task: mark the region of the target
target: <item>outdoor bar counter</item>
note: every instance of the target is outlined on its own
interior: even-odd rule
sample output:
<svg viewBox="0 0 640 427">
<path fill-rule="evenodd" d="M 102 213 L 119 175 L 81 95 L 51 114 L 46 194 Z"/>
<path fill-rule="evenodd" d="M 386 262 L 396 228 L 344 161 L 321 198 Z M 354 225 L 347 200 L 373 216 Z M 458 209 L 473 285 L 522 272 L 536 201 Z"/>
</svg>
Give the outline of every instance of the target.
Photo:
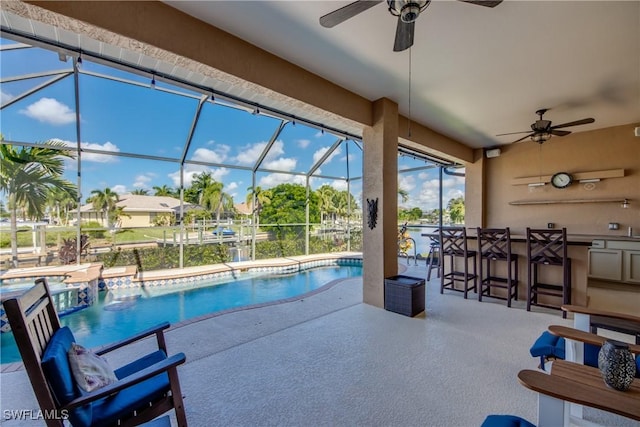
<svg viewBox="0 0 640 427">
<path fill-rule="evenodd" d="M 568 248 L 568 255 L 572 260 L 572 304 L 640 316 L 640 236 L 631 237 L 622 235 L 572 234 L 567 232 Z M 511 229 L 512 251 L 520 256 L 519 267 L 518 300 L 525 300 L 527 285 L 526 235 L 519 229 Z M 561 275 L 561 268 L 549 267 L 541 270 L 541 279 L 548 283 L 560 283 Z M 476 250 L 476 227 L 467 227 L 470 250 Z M 438 233 L 425 233 L 421 235 L 437 239 Z M 498 263 L 496 272 L 503 273 L 500 269 L 504 263 Z M 551 300 L 556 305 L 559 301 Z"/>
</svg>

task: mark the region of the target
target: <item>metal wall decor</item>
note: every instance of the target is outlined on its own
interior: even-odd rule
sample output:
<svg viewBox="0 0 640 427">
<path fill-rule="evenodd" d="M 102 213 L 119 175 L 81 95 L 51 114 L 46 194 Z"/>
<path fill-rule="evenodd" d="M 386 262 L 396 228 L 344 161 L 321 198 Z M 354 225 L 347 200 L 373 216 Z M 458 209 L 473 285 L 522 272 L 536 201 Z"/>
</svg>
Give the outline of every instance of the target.
<svg viewBox="0 0 640 427">
<path fill-rule="evenodd" d="M 376 200 L 368 199 L 367 198 L 368 218 L 368 225 L 371 230 L 373 230 L 376 226 L 377 222 L 378 206 L 378 198 L 374 199 Z"/>
</svg>

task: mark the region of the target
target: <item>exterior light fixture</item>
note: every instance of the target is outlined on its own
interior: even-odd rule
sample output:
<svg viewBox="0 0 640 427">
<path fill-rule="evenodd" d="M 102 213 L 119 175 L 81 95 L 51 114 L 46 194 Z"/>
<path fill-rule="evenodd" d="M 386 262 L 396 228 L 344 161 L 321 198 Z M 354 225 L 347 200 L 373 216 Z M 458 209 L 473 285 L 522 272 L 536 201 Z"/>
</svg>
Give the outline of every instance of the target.
<svg viewBox="0 0 640 427">
<path fill-rule="evenodd" d="M 527 185 L 530 187 L 539 187 L 544 186 L 547 184 L 543 182 L 538 182 L 536 183 L 531 183 Z"/>
<path fill-rule="evenodd" d="M 623 201 L 623 203 L 621 205 L 622 208 L 627 209 L 629 206 L 629 200 L 625 198 Z"/>
</svg>

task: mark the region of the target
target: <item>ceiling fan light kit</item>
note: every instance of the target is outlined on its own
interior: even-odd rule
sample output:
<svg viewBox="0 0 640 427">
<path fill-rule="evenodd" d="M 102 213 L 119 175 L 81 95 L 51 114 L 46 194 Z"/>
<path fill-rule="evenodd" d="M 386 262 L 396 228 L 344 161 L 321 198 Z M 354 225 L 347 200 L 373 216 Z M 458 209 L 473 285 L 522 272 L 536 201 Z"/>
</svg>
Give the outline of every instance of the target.
<svg viewBox="0 0 640 427">
<path fill-rule="evenodd" d="M 400 17 L 401 21 L 405 23 L 411 23 L 416 21 L 420 13 L 424 11 L 428 7 L 432 0 L 387 0 L 389 10 L 392 15 Z"/>
<path fill-rule="evenodd" d="M 500 136 L 522 133 L 527 133 L 529 134 L 513 142 L 514 143 L 521 142 L 528 138 L 531 138 L 531 140 L 541 144 L 548 140 L 553 136 L 564 136 L 569 135 L 572 131 L 561 130 L 561 128 L 594 123 L 595 119 L 591 118 L 587 118 L 552 126 L 552 121 L 543 119 L 543 115 L 550 109 L 544 108 L 536 111 L 536 113 L 539 117 L 539 119 L 531 125 L 531 131 L 514 132 L 495 135 Z"/>
<path fill-rule="evenodd" d="M 431 4 L 431 0 L 386 0 L 390 14 L 398 18 L 397 23 L 395 41 L 393 50 L 397 52 L 403 51 L 411 47 L 414 41 L 415 23 L 421 13 Z M 385 0 L 358 0 L 322 16 L 319 21 L 322 26 L 326 28 L 331 28 L 363 12 Z M 503 0 L 460 0 L 460 1 L 481 6 L 492 8 L 500 4 Z"/>
</svg>

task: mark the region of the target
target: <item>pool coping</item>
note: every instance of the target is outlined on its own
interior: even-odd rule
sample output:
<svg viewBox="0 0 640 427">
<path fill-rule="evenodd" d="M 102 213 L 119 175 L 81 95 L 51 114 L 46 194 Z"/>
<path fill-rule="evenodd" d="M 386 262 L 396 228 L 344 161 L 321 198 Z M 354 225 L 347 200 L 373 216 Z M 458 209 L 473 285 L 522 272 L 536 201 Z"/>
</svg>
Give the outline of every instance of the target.
<svg viewBox="0 0 640 427">
<path fill-rule="evenodd" d="M 318 261 L 346 259 L 363 260 L 362 253 L 354 252 L 338 252 L 336 253 L 308 255 L 253 261 L 245 261 L 186 268 L 193 274 L 201 276 L 205 273 L 210 273 L 222 271 L 244 271 L 248 269 L 274 267 L 274 262 L 278 267 L 299 266 L 306 263 Z M 194 323 L 232 313 L 299 301 L 330 289 L 344 281 L 353 280 L 353 277 L 333 280 L 318 288 L 302 294 L 287 298 L 228 309 L 206 314 L 182 321 L 171 325 L 168 331 L 175 330 Z M 153 280 L 163 280 L 174 279 L 178 277 L 189 277 L 189 275 L 167 274 L 185 270 L 158 270 L 153 272 L 158 274 Z M 0 364 L 0 374 L 22 370 L 24 366 L 22 362 L 12 362 L 10 363 Z M 122 270 L 123 266 L 112 269 L 101 269 L 103 265 L 99 264 L 102 275 L 113 276 L 114 272 L 109 270 Z M 131 273 L 129 268 L 124 266 L 125 272 Z M 98 350 L 104 346 L 93 348 L 93 350 Z M 32 277 L 43 276 L 36 274 Z"/>
</svg>

